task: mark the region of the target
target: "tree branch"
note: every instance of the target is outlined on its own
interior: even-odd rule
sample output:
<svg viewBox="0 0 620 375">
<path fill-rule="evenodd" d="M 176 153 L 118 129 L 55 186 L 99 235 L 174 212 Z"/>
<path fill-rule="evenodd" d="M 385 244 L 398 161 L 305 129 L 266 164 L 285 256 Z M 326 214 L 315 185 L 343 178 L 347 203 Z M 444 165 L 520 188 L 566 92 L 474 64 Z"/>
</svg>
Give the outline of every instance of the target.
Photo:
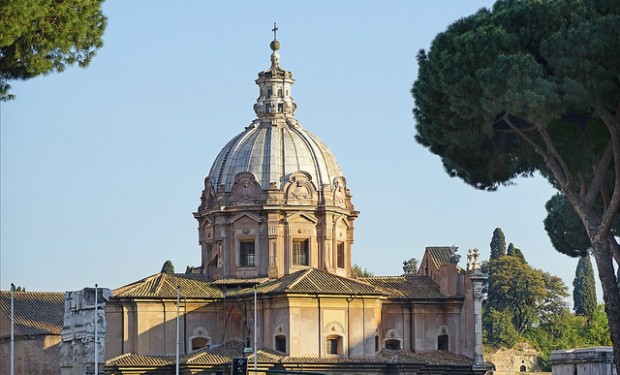
<svg viewBox="0 0 620 375">
<path fill-rule="evenodd" d="M 585 200 L 586 204 L 591 205 L 593 204 L 603 185 L 607 176 L 606 172 L 612 159 L 613 153 L 614 153 L 613 148 L 612 141 L 610 140 L 605 149 L 594 171 L 594 177 L 586 195 Z"/>
<path fill-rule="evenodd" d="M 610 113 L 603 109 L 599 109 L 597 112 L 609 130 L 610 136 L 610 141 L 613 150 L 614 178 L 614 189 L 608 205 L 601 216 L 601 229 L 602 233 L 608 233 L 616 216 L 620 208 L 620 132 L 617 130 L 620 128 L 620 124 Z M 615 253 L 613 257 L 617 257 Z"/>
</svg>

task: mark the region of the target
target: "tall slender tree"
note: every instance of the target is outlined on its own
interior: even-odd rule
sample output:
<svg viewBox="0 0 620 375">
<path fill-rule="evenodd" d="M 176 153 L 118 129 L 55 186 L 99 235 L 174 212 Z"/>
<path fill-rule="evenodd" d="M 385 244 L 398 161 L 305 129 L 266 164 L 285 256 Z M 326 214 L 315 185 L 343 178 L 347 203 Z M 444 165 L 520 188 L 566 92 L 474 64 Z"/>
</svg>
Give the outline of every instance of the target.
<svg viewBox="0 0 620 375">
<path fill-rule="evenodd" d="M 513 243 L 510 243 L 507 248 L 506 255 L 514 257 L 515 255 L 515 247 Z"/>
<path fill-rule="evenodd" d="M 577 266 L 573 283 L 573 292 L 574 310 L 577 315 L 585 316 L 590 321 L 597 307 L 594 273 L 591 261 L 589 256 L 584 256 L 579 259 Z"/>
<path fill-rule="evenodd" d="M 498 227 L 494 230 L 492 238 L 490 245 L 491 251 L 490 255 L 490 259 L 498 259 L 506 254 L 506 246 L 505 237 L 502 229 Z"/>
<path fill-rule="evenodd" d="M 176 273 L 172 262 L 170 261 L 172 260 L 168 260 L 163 264 L 161 272 L 163 273 L 172 274 Z"/>
</svg>

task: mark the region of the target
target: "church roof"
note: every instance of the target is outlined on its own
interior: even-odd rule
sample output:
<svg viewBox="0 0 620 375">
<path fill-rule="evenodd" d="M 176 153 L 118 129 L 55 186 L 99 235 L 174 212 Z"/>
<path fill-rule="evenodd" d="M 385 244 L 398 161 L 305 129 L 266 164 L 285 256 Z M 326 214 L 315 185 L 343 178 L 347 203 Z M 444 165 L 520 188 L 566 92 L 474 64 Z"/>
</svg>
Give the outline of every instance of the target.
<svg viewBox="0 0 620 375">
<path fill-rule="evenodd" d="M 413 352 L 405 350 L 393 350 L 383 349 L 374 354 L 349 358 L 337 356 L 318 357 L 314 356 L 290 357 L 283 353 L 268 349 L 259 349 L 257 361 L 260 365 L 277 363 L 288 364 L 304 363 L 311 364 L 388 364 L 414 364 L 436 366 L 473 366 L 473 360 L 447 351 L 437 350 L 422 352 Z M 191 354 L 182 356 L 180 362 L 186 366 L 216 366 L 230 363 L 234 357 L 241 357 L 245 346 L 243 342 L 235 339 L 231 339 L 214 348 L 200 350 Z M 106 366 L 131 367 L 139 368 L 161 366 L 169 366 L 175 363 L 175 356 L 164 356 L 125 354 L 106 361 Z M 248 362 L 252 363 L 254 356 L 254 352 L 248 356 Z"/>
<path fill-rule="evenodd" d="M 257 292 L 268 294 L 283 293 L 307 293 L 338 294 L 359 294 L 382 295 L 381 291 L 371 285 L 360 281 L 339 276 L 332 274 L 313 268 L 301 270 L 273 281 L 259 285 L 257 288 Z"/>
<path fill-rule="evenodd" d="M 186 298 L 215 298 L 222 297 L 223 293 L 217 288 L 211 286 L 208 280 L 201 275 L 177 274 L 170 274 L 162 272 L 114 290 L 114 297 L 130 297 L 137 298 L 141 297 L 154 298 L 177 298 L 177 287 L 181 287 L 181 295 Z"/>
<path fill-rule="evenodd" d="M 439 286 L 428 277 L 426 276 L 402 275 L 404 276 L 382 276 L 362 278 L 360 280 L 378 288 L 391 298 L 421 298 L 425 299 L 434 298 L 444 298 L 445 296 L 441 294 Z"/>
<path fill-rule="evenodd" d="M 436 268 L 440 268 L 443 264 L 452 264 L 452 258 L 456 250 L 456 248 L 452 246 L 451 247 L 445 246 L 441 247 L 426 247 L 426 252 L 430 255 L 432 260 L 436 267 Z"/>
<path fill-rule="evenodd" d="M 16 291 L 14 294 L 14 317 L 16 334 L 27 335 L 59 335 L 63 325 L 64 315 L 64 293 L 56 292 L 20 292 Z M 11 293 L 3 290 L 0 294 L 0 310 L 8 320 L 11 315 Z"/>
<path fill-rule="evenodd" d="M 325 183 L 331 186 L 336 178 L 342 176 L 342 172 L 333 154 L 325 144 L 317 137 L 303 128 L 295 121 L 288 121 L 277 126 L 267 123 L 252 124 L 226 144 L 217 157 L 211 168 L 209 175 L 214 186 L 224 186 L 225 191 L 231 191 L 237 174 L 243 172 L 248 172 L 253 174 L 257 182 L 263 190 L 270 188 L 271 182 L 275 183 L 278 188 L 282 189 L 293 172 L 302 171 L 306 172 L 311 176 L 311 180 L 320 191 Z"/>
<path fill-rule="evenodd" d="M 293 117 L 296 107 L 290 92 L 294 81 L 291 73 L 280 68 L 278 51 L 280 44 L 275 39 L 271 44 L 272 51 L 271 66 L 268 70 L 261 72 L 256 82 L 260 89 L 258 98 L 254 108 L 259 117 L 225 145 L 218 155 L 209 172 L 209 178 L 216 189 L 223 185 L 225 192 L 231 192 L 237 173 L 248 172 L 252 174 L 263 191 L 275 187 L 281 190 L 288 181 L 292 173 L 300 171 L 309 174 L 310 180 L 320 192 L 324 185 L 332 186 L 336 179 L 342 176 L 342 172 L 332 152 L 318 137 L 304 129 Z"/>
</svg>

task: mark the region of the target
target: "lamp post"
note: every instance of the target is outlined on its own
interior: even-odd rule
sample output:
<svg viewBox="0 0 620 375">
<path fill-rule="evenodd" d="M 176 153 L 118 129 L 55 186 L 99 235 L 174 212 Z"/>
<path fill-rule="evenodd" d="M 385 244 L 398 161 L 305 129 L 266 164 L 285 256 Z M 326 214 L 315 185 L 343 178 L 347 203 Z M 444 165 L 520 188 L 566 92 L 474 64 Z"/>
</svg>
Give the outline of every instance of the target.
<svg viewBox="0 0 620 375">
<path fill-rule="evenodd" d="M 99 375 L 98 366 L 98 284 L 95 284 L 95 290 L 94 315 L 94 352 L 95 350 L 94 363 L 95 375 Z"/>
<path fill-rule="evenodd" d="M 177 285 L 177 306 L 176 327 L 176 370 L 175 375 L 179 375 L 179 325 L 180 303 L 180 293 L 181 287 Z"/>
<path fill-rule="evenodd" d="M 11 325 L 10 334 L 11 336 L 10 341 L 11 339 L 10 348 L 10 375 L 14 375 L 14 298 L 15 286 L 12 282 L 11 285 L 10 293 L 11 299 Z"/>
<path fill-rule="evenodd" d="M 254 287 L 254 374 L 258 373 L 257 372 L 257 290 L 255 285 Z M 275 27 L 275 22 L 274 24 L 274 29 Z"/>
</svg>

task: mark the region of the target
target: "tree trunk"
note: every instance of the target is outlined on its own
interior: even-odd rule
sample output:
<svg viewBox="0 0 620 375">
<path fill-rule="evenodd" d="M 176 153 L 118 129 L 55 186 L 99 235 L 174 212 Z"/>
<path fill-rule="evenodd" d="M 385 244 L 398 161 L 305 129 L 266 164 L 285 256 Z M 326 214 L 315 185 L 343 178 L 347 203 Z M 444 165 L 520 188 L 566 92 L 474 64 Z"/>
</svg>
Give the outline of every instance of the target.
<svg viewBox="0 0 620 375">
<path fill-rule="evenodd" d="M 593 251 L 603 292 L 603 298 L 605 305 L 605 309 L 609 324 L 611 339 L 613 347 L 614 361 L 617 373 L 620 374 L 620 291 L 617 284 L 613 264 L 613 259 L 611 253 L 611 249 L 614 240 L 610 233 L 597 236 L 591 237 Z"/>
</svg>

